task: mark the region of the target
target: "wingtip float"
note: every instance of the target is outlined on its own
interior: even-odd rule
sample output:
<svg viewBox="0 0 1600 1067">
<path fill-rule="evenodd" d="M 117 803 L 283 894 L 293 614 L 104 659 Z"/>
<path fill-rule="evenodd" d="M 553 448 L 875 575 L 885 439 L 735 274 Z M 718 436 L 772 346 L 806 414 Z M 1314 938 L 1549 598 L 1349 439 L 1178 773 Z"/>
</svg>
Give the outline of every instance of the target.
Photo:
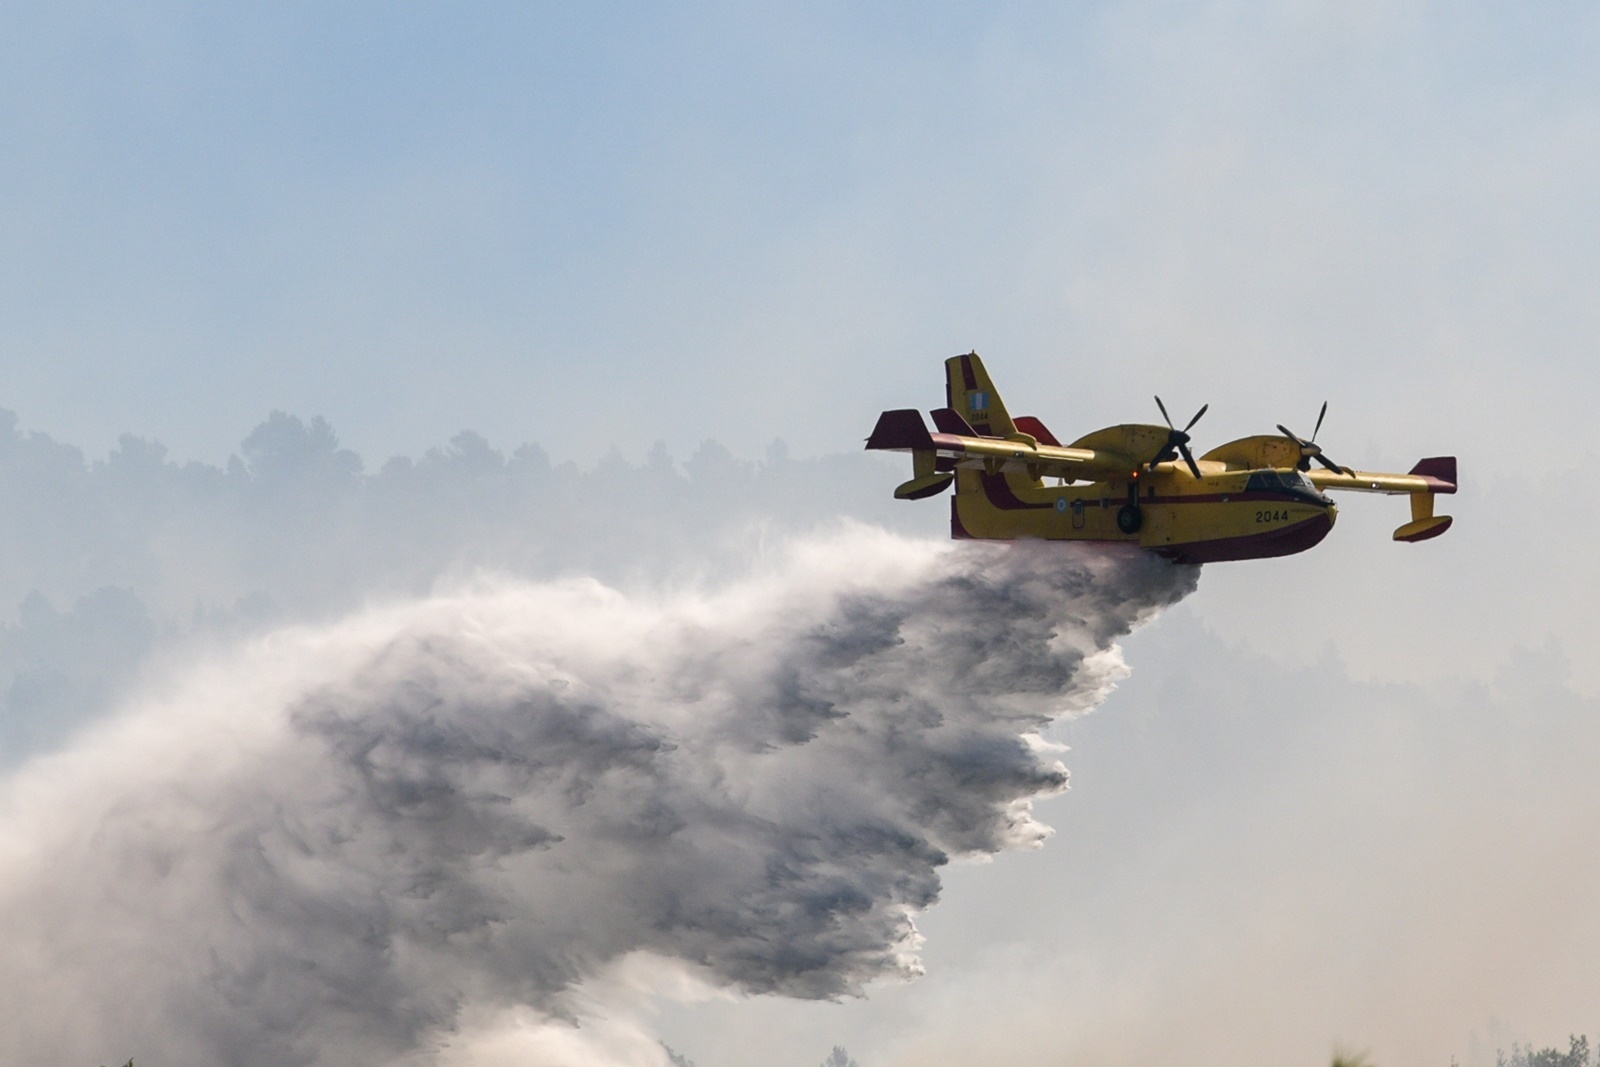
<svg viewBox="0 0 1600 1067">
<path fill-rule="evenodd" d="M 1410 495 L 1412 519 L 1394 531 L 1394 540 L 1412 542 L 1437 537 L 1449 528 L 1452 517 L 1434 514 L 1435 495 L 1457 492 L 1455 457 L 1424 458 L 1405 474 L 1357 471 L 1334 463 L 1315 442 L 1328 406 L 1324 404 L 1311 438 L 1302 438 L 1280 424 L 1279 433 L 1242 438 L 1195 457 L 1189 447 L 1190 431 L 1208 409 L 1204 405 L 1180 431 L 1158 396 L 1155 400 L 1167 425 L 1125 424 L 1095 431 L 1064 447 L 1037 417 L 1011 416 L 976 352 L 946 360 L 946 407 L 931 412 L 933 431 L 915 408 L 884 411 L 866 442 L 867 449 L 911 452 L 914 476 L 894 489 L 896 499 L 916 500 L 938 495 L 953 485 L 951 536 L 960 539 L 1088 540 L 1133 543 L 1180 562 L 1201 563 L 1290 555 L 1313 547 L 1331 530 L 1338 511 L 1327 490 Z"/>
</svg>

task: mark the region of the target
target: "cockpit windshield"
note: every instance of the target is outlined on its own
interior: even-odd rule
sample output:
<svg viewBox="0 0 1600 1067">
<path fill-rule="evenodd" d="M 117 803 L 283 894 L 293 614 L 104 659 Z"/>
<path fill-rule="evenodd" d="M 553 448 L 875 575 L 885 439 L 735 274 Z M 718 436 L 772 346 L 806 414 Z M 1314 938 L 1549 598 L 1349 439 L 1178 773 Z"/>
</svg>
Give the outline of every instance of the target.
<svg viewBox="0 0 1600 1067">
<path fill-rule="evenodd" d="M 1320 492 L 1305 474 L 1297 470 L 1262 470 L 1250 473 L 1246 485 L 1246 491 L 1264 491 L 1284 493 L 1321 503 L 1328 503 L 1328 498 Z"/>
</svg>

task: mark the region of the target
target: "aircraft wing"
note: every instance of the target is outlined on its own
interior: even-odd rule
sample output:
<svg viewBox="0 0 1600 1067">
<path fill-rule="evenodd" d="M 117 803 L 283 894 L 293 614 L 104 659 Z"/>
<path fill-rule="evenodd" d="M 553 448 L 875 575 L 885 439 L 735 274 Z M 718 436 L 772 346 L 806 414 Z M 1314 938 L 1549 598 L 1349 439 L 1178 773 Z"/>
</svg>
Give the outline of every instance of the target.
<svg viewBox="0 0 1600 1067">
<path fill-rule="evenodd" d="M 1457 491 L 1455 457 L 1436 457 L 1422 460 L 1407 474 L 1356 471 L 1346 468 L 1339 471 L 1316 469 L 1306 472 L 1306 477 L 1321 490 L 1341 490 L 1390 494 L 1408 494 L 1429 493 L 1452 494 Z"/>
<path fill-rule="evenodd" d="M 1133 469 L 1137 462 L 1125 456 L 1103 450 L 1042 444 L 1032 435 L 1020 432 L 1004 437 L 981 436 L 954 410 L 946 408 L 932 413 L 938 432 L 929 432 L 920 412 L 914 409 L 883 411 L 866 444 L 867 449 L 913 452 L 918 476 L 895 491 L 898 498 L 913 499 L 943 491 L 957 468 L 983 469 L 991 473 L 1023 473 L 1035 478 L 1056 477 L 1072 480 L 1096 480 L 1112 473 Z"/>
<path fill-rule="evenodd" d="M 1452 523 L 1451 516 L 1434 516 L 1434 499 L 1436 494 L 1454 494 L 1457 490 L 1456 457 L 1435 457 L 1421 460 L 1408 474 L 1364 472 L 1347 469 L 1310 471 L 1305 474 L 1320 490 L 1341 490 L 1410 495 L 1412 520 L 1396 529 L 1393 536 L 1396 541 L 1413 542 L 1426 540 L 1444 533 Z"/>
</svg>

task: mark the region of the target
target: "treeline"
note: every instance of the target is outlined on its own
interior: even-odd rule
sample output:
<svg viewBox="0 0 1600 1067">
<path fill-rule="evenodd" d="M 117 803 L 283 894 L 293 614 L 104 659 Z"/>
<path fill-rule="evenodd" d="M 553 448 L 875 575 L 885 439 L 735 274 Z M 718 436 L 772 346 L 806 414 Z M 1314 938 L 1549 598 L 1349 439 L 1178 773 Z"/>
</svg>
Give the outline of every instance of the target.
<svg viewBox="0 0 1600 1067">
<path fill-rule="evenodd" d="M 835 1045 L 831 1050 L 827 1058 L 822 1062 L 821 1067 L 860 1067 L 859 1063 L 847 1053 L 843 1047 Z M 695 1067 L 694 1063 L 684 1055 L 675 1051 L 670 1046 L 662 1045 L 663 1049 L 674 1067 Z"/>
<path fill-rule="evenodd" d="M 848 516 L 937 533 L 944 522 L 938 508 L 897 507 L 889 493 L 896 473 L 865 452 L 796 460 L 776 441 L 759 461 L 742 460 L 711 440 L 680 462 L 661 444 L 637 464 L 610 450 L 586 465 L 554 461 L 535 443 L 503 451 L 469 430 L 418 457 L 397 457 L 373 466 L 342 445 L 329 423 L 275 412 L 246 436 L 226 465 L 173 461 L 161 443 L 126 435 L 106 459 L 89 461 L 79 448 L 19 429 L 14 413 L 0 413 L 0 662 L 0 762 L 49 745 L 111 701 L 153 651 L 176 640 L 251 632 L 274 624 L 334 616 L 371 599 L 424 594 L 441 579 L 485 568 L 531 577 L 586 573 L 614 583 L 663 582 L 678 576 L 730 570 L 759 557 L 771 538 Z"/>
<path fill-rule="evenodd" d="M 1589 1041 L 1586 1035 L 1574 1035 L 1569 1037 L 1569 1047 L 1564 1052 L 1552 1046 L 1539 1050 L 1513 1043 L 1509 1056 L 1504 1050 L 1497 1051 L 1497 1067 L 1592 1067 Z"/>
</svg>

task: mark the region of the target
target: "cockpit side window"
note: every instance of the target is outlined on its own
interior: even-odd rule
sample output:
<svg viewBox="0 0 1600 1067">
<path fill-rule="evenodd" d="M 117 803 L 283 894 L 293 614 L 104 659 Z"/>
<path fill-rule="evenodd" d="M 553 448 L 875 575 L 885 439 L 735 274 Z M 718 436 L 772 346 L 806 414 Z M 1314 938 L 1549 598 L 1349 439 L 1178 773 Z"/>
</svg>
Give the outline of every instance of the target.
<svg viewBox="0 0 1600 1067">
<path fill-rule="evenodd" d="M 1246 491 L 1276 491 L 1282 489 L 1282 483 L 1277 472 L 1273 470 L 1265 470 L 1251 473 L 1248 478 L 1246 485 Z"/>
</svg>

